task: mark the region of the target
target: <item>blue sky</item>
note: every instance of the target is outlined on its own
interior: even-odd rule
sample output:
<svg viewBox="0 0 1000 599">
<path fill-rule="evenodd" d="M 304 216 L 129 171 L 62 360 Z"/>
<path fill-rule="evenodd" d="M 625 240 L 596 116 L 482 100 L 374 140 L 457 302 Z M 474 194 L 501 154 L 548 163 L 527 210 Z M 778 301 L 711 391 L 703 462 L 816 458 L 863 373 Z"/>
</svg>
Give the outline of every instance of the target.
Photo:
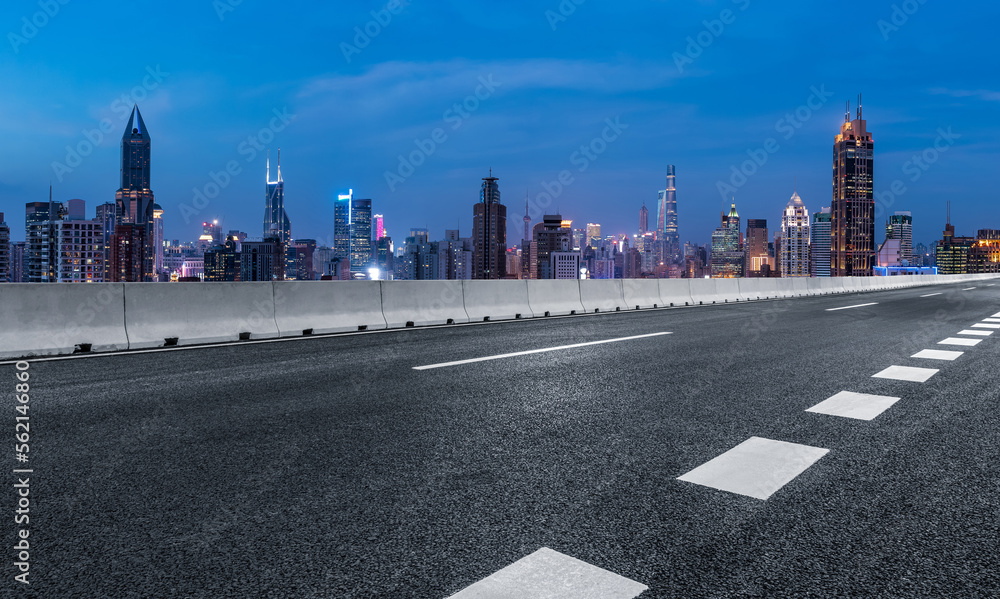
<svg viewBox="0 0 1000 599">
<path fill-rule="evenodd" d="M 737 209 L 744 218 L 767 218 L 773 231 L 795 186 L 811 211 L 830 204 L 832 143 L 849 101 L 864 93 L 864 113 L 876 142 L 875 187 L 888 211 L 913 211 L 915 242 L 938 239 L 949 199 L 959 233 L 1000 226 L 993 179 L 1000 152 L 1000 56 L 994 34 L 1000 6 L 991 2 L 963 3 L 961 11 L 940 0 L 855 3 L 740 0 L 613 3 L 594 0 L 487 3 L 411 0 L 393 15 L 383 2 L 337 2 L 335 6 L 292 0 L 280 4 L 238 0 L 119 3 L 97 0 L 7 0 L 0 11 L 1 140 L 0 205 L 15 239 L 23 239 L 23 203 L 46 199 L 51 180 L 56 199 L 85 198 L 89 209 L 113 198 L 119 183 L 119 142 L 128 116 L 122 107 L 137 100 L 152 138 L 152 188 L 164 209 L 167 238 L 194 239 L 204 219 L 220 218 L 224 227 L 260 235 L 264 204 L 265 157 L 256 147 L 281 148 L 286 202 L 294 237 L 332 241 L 333 198 L 349 189 L 372 202 L 392 236 L 401 242 L 411 227 L 428 227 L 433 239 L 453 227 L 468 235 L 481 180 L 492 167 L 511 217 L 509 243 L 519 240 L 525 195 L 536 198 L 562 176 L 568 182 L 544 211 L 544 195 L 532 210 L 534 216 L 557 210 L 577 224 L 600 222 L 604 233 L 636 233 L 639 207 L 645 202 L 653 219 L 667 164 L 676 164 L 681 238 L 707 243 L 734 173 L 753 154 L 767 158 L 745 182 L 735 179 Z M 400 171 L 400 155 L 421 164 Z M 795 128 L 782 120 L 798 111 Z M 196 188 L 215 196 L 200 200 Z"/>
</svg>

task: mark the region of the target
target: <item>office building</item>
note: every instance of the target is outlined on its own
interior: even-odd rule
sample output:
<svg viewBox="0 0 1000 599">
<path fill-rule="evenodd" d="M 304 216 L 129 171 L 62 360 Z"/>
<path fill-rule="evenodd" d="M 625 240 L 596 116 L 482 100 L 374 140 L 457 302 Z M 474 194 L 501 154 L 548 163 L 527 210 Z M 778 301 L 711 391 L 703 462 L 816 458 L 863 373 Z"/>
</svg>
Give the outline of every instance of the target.
<svg viewBox="0 0 1000 599">
<path fill-rule="evenodd" d="M 587 246 L 595 250 L 602 247 L 601 225 L 596 223 L 588 223 L 586 227 L 587 235 Z"/>
<path fill-rule="evenodd" d="M 203 264 L 204 282 L 232 282 L 241 280 L 241 257 L 237 247 L 237 241 L 233 236 L 228 236 L 224 244 L 214 246 L 204 253 Z"/>
<path fill-rule="evenodd" d="M 351 243 L 351 218 L 353 198 L 353 188 L 346 194 L 339 194 L 334 209 L 334 235 L 333 258 L 348 260 L 350 255 Z"/>
<path fill-rule="evenodd" d="M 711 261 L 711 278 L 734 278 L 743 276 L 744 258 L 740 218 L 733 202 L 729 215 L 722 213 L 720 226 L 712 234 Z"/>
<path fill-rule="evenodd" d="M 813 214 L 813 220 L 810 230 L 810 274 L 814 277 L 831 277 L 831 250 L 832 216 L 830 207 L 825 207 Z"/>
<path fill-rule="evenodd" d="M 533 231 L 534 258 L 536 263 L 535 275 L 536 279 L 556 279 L 557 275 L 565 278 L 568 261 L 566 254 L 573 253 L 577 255 L 577 270 L 580 266 L 579 251 L 573 250 L 573 238 L 572 221 L 562 219 L 561 215 L 544 215 L 542 222 L 535 225 Z M 563 256 L 553 261 L 553 253 Z M 556 264 L 562 269 L 558 273 L 555 268 Z M 572 278 L 579 278 L 578 270 Z"/>
<path fill-rule="evenodd" d="M 906 211 L 904 212 L 896 212 L 891 216 L 886 224 L 886 239 L 896 239 L 900 240 L 900 256 L 904 265 L 911 265 L 913 261 L 912 220 L 912 216 L 911 212 Z"/>
<path fill-rule="evenodd" d="M 472 279 L 506 279 L 506 208 L 501 202 L 498 180 L 490 171 L 490 176 L 482 180 L 480 200 L 473 208 L 473 233 L 472 237 L 473 251 Z"/>
<path fill-rule="evenodd" d="M 27 270 L 26 259 L 27 249 L 26 242 L 14 242 L 10 244 L 10 278 L 11 282 L 28 282 L 27 275 Z"/>
<path fill-rule="evenodd" d="M 11 282 L 11 255 L 10 230 L 4 218 L 4 213 L 0 212 L 0 283 Z"/>
<path fill-rule="evenodd" d="M 745 264 L 744 269 L 745 277 L 765 277 L 770 275 L 769 239 L 766 219 L 748 219 L 747 223 L 744 247 Z"/>
<path fill-rule="evenodd" d="M 285 272 L 285 253 L 284 246 L 278 237 L 270 237 L 260 241 L 242 241 L 242 250 L 240 254 L 240 281 L 266 281 L 283 280 Z"/>
<path fill-rule="evenodd" d="M 385 236 L 384 220 L 384 216 L 380 214 L 377 214 L 372 217 L 374 229 L 374 237 L 375 241 L 379 240 Z"/>
<path fill-rule="evenodd" d="M 684 259 L 679 238 L 675 178 L 675 165 L 667 165 L 666 189 L 659 191 L 658 203 L 657 236 L 661 243 L 660 262 L 667 266 L 683 264 Z"/>
<path fill-rule="evenodd" d="M 112 257 L 113 267 L 123 269 L 112 273 L 112 280 L 130 282 L 156 280 L 154 269 L 156 259 L 154 223 L 154 195 L 150 188 L 151 174 L 151 140 L 138 107 L 134 106 L 122 139 L 121 150 L 121 186 L 116 193 L 116 236 L 120 225 L 134 225 L 122 229 L 123 239 L 114 241 L 113 249 L 117 248 L 118 254 Z M 120 253 L 126 250 L 136 255 L 126 257 Z M 139 269 L 134 269 L 125 265 L 140 264 Z M 142 228 L 142 232 L 134 231 L 136 227 Z M 122 279 L 127 274 L 130 278 Z"/>
<path fill-rule="evenodd" d="M 349 259 L 351 272 L 367 274 L 372 265 L 373 260 L 372 245 L 372 199 L 356 199 L 352 198 L 351 202 L 349 230 L 350 240 L 350 247 Z"/>
<path fill-rule="evenodd" d="M 810 231 L 810 223 L 809 212 L 799 195 L 795 192 L 786 206 L 782 216 L 780 259 L 780 272 L 782 277 L 809 277 L 811 264 L 809 251 Z"/>
<path fill-rule="evenodd" d="M 833 276 L 872 276 L 876 250 L 874 212 L 873 177 L 873 139 L 862 116 L 862 109 L 859 101 L 856 117 L 852 122 L 849 109 L 839 134 L 835 137 L 833 167 L 833 187 L 831 243 L 831 272 Z"/>
<path fill-rule="evenodd" d="M 113 202 L 107 202 L 97 206 L 95 210 L 95 220 L 102 222 L 103 236 L 104 281 L 112 281 L 112 272 L 111 249 L 117 221 L 117 204 Z M 165 270 L 161 253 L 160 257 L 161 265 L 161 270 Z M 162 228 L 162 220 L 160 224 Z"/>
<path fill-rule="evenodd" d="M 280 148 L 277 155 L 276 179 L 272 180 L 271 176 L 269 151 L 267 156 L 266 169 L 265 210 L 263 225 L 263 238 L 277 237 L 282 244 L 288 245 L 291 241 L 290 221 L 284 207 L 283 179 L 281 171 L 280 154 Z"/>
<path fill-rule="evenodd" d="M 639 235 L 641 236 L 646 234 L 649 230 L 649 213 L 648 209 L 644 202 L 640 209 L 639 214 Z"/>
</svg>

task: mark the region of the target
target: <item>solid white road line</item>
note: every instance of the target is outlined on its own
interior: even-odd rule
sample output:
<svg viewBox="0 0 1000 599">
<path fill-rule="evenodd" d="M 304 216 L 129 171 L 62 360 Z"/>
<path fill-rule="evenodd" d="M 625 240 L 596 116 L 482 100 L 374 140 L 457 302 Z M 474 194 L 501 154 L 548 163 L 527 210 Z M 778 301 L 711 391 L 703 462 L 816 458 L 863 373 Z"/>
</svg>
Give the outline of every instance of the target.
<svg viewBox="0 0 1000 599">
<path fill-rule="evenodd" d="M 869 421 L 873 419 L 889 408 L 901 398 L 895 397 L 857 393 L 848 391 L 843 391 L 806 410 L 808 412 L 844 417 Z"/>
<path fill-rule="evenodd" d="M 825 449 L 756 437 L 752 437 L 745 442 L 681 476 L 678 480 L 765 500 L 829 452 Z"/>
<path fill-rule="evenodd" d="M 828 309 L 825 311 L 836 311 L 850 309 L 870 306 L 874 305 L 878 305 L 877 301 L 872 303 L 869 303 L 857 305 L 848 306 L 836 308 Z"/>
<path fill-rule="evenodd" d="M 544 547 L 453 595 L 447 599 L 571 599 L 588 598 L 631 599 L 648 590 L 647 586 L 577 559 Z"/>
<path fill-rule="evenodd" d="M 910 357 L 915 358 L 941 360 L 953 361 L 962 356 L 965 352 L 957 351 L 935 350 L 925 349 Z"/>
<path fill-rule="evenodd" d="M 973 347 L 981 343 L 982 339 L 958 338 L 950 337 L 938 343 L 940 345 L 953 345 L 962 346 Z"/>
<path fill-rule="evenodd" d="M 956 334 L 965 335 L 987 337 L 993 335 L 993 331 L 977 330 L 970 330 L 966 329 L 968 330 L 963 330 Z"/>
<path fill-rule="evenodd" d="M 979 323 L 971 325 L 971 328 L 975 328 L 988 329 L 996 330 L 1000 329 L 1000 324 L 988 324 Z"/>
<path fill-rule="evenodd" d="M 659 333 L 647 334 L 613 339 L 575 344 L 555 347 L 538 349 L 504 354 L 429 365 L 423 366 L 413 367 L 414 370 L 426 370 L 493 360 L 569 349 L 647 338 L 673 334 L 670 332 L 661 332 Z"/>
<path fill-rule="evenodd" d="M 894 365 L 872 376 L 872 378 L 879 378 L 924 383 L 940 371 L 936 369 L 899 366 Z"/>
<path fill-rule="evenodd" d="M 939 292 L 937 293 L 933 293 L 925 295 L 920 296 L 921 298 L 925 298 L 930 297 L 941 295 L 943 294 L 943 292 Z"/>
</svg>

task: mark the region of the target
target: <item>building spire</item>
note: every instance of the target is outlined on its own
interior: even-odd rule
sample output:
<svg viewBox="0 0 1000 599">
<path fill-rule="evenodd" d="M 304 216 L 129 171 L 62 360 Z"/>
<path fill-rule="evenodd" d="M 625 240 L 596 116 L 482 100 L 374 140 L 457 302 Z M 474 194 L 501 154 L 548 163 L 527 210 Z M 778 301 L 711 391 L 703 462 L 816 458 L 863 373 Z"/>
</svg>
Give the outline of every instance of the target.
<svg viewBox="0 0 1000 599">
<path fill-rule="evenodd" d="M 270 180 L 270 165 L 269 148 L 267 149 L 266 168 L 266 180 L 269 184 Z"/>
<path fill-rule="evenodd" d="M 283 181 L 281 173 L 280 156 L 280 148 L 279 146 L 278 151 L 277 158 L 278 182 L 282 182 Z"/>
</svg>

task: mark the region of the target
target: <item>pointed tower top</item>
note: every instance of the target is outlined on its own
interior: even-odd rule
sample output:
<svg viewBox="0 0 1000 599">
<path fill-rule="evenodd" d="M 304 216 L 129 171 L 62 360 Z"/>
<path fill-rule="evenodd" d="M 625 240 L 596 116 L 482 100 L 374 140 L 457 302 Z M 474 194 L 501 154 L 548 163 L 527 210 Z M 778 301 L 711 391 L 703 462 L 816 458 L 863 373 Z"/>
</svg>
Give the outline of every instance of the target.
<svg viewBox="0 0 1000 599">
<path fill-rule="evenodd" d="M 804 206 L 804 203 L 799 195 L 796 190 L 792 195 L 790 200 L 786 206 Z"/>
<path fill-rule="evenodd" d="M 140 111 L 139 110 L 137 104 L 135 104 L 124 132 L 123 139 L 150 139 Z"/>
<path fill-rule="evenodd" d="M 277 162 L 278 176 L 278 182 L 283 182 L 282 173 L 281 175 L 280 153 L 280 148 L 278 148 Z"/>
</svg>

